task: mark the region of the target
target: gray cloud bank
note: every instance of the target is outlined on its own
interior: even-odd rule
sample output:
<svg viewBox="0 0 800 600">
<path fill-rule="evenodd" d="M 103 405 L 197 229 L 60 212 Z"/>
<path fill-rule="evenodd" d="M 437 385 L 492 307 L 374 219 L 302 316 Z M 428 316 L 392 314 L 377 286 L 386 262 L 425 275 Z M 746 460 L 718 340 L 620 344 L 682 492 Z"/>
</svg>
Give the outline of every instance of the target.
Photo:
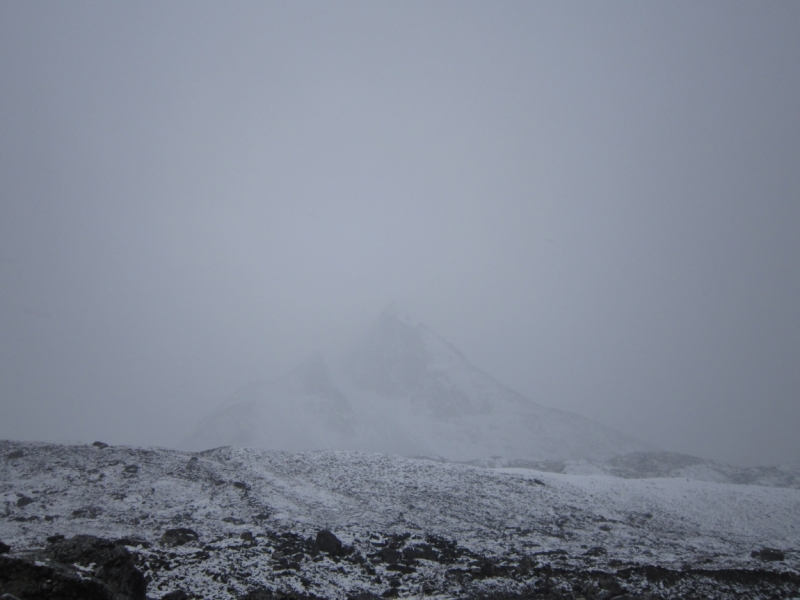
<svg viewBox="0 0 800 600">
<path fill-rule="evenodd" d="M 319 349 L 335 362 L 391 301 L 450 341 L 478 367 L 538 404 L 579 413 L 666 449 L 743 464 L 800 462 L 800 168 L 800 6 L 796 3 L 653 4 L 491 3 L 209 3 L 0 3 L 0 437 L 173 445 L 224 398 L 250 381 L 278 377 Z"/>
</svg>

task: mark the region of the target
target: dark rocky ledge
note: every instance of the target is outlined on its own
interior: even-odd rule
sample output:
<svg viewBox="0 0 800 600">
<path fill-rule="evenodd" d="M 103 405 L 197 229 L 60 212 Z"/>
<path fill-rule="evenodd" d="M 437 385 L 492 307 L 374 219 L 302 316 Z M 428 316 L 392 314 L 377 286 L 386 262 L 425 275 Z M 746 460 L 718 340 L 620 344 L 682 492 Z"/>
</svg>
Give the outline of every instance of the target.
<svg viewBox="0 0 800 600">
<path fill-rule="evenodd" d="M 479 555 L 442 537 L 401 534 L 378 536 L 368 544 L 372 552 L 344 544 L 330 531 L 320 530 L 313 539 L 289 532 L 271 534 L 264 539 L 242 538 L 242 545 L 218 547 L 209 544 L 189 554 L 177 555 L 168 543 L 155 547 L 142 540 L 125 539 L 114 541 L 83 535 L 57 540 L 40 550 L 17 554 L 12 551 L 0 556 L 0 597 L 4 600 L 145 600 L 156 597 L 165 600 L 186 600 L 200 598 L 183 590 L 177 577 L 168 590 L 146 590 L 153 575 L 174 571 L 185 562 L 198 571 L 206 571 L 218 553 L 270 553 L 272 561 L 269 585 L 230 595 L 240 600 L 319 599 L 326 597 L 315 592 L 314 580 L 327 570 L 347 570 L 355 573 L 361 587 L 348 596 L 353 600 L 419 596 L 419 591 L 412 594 L 406 584 L 411 578 L 422 595 L 476 600 L 527 599 L 572 600 L 665 600 L 689 598 L 790 598 L 800 594 L 800 577 L 792 572 L 763 569 L 710 569 L 688 566 L 678 570 L 650 565 L 619 565 L 616 569 L 566 568 L 555 566 L 552 559 L 567 560 L 566 553 L 522 557 L 517 560 Z M 235 572 L 216 572 L 213 576 L 232 583 L 240 576 Z M 438 571 L 421 568 L 427 563 L 442 566 Z"/>
</svg>

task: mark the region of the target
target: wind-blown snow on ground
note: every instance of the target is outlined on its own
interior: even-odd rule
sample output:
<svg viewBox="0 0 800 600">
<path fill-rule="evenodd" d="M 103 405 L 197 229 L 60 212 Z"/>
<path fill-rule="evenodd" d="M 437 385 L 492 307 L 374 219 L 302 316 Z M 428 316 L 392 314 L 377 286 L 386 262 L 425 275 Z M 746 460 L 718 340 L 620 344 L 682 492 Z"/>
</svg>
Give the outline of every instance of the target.
<svg viewBox="0 0 800 600">
<path fill-rule="evenodd" d="M 544 473 L 526 469 L 486 469 L 465 465 L 358 452 L 285 452 L 238 448 L 222 448 L 196 454 L 171 450 L 1 442 L 0 447 L 0 539 L 17 551 L 44 546 L 49 535 L 91 534 L 111 538 L 138 537 L 152 544 L 150 549 L 139 548 L 153 589 L 163 593 L 177 586 L 205 597 L 234 597 L 255 588 L 294 589 L 326 598 L 342 598 L 364 588 L 380 594 L 392 588 L 402 595 L 423 595 L 422 585 L 438 580 L 440 597 L 457 597 L 467 584 L 452 573 L 470 573 L 486 559 L 499 566 L 535 563 L 540 568 L 605 569 L 644 564 L 679 570 L 690 564 L 708 569 L 760 569 L 796 573 L 800 565 L 800 490 L 676 479 L 636 479 Z M 321 529 L 329 529 L 367 562 L 353 564 L 299 554 L 298 563 L 287 568 L 275 549 L 280 531 L 310 539 Z M 418 559 L 404 573 L 375 555 L 391 536 L 408 535 L 407 544 L 438 538 L 455 541 L 462 552 L 447 565 Z M 188 527 L 200 534 L 198 544 L 171 549 L 174 559 L 157 551 L 164 530 L 177 527 Z M 530 584 L 537 575 L 482 579 L 469 588 L 515 592 Z M 750 554 L 765 547 L 782 550 L 786 560 L 766 564 Z M 156 569 L 154 559 L 172 561 L 170 570 Z"/>
</svg>

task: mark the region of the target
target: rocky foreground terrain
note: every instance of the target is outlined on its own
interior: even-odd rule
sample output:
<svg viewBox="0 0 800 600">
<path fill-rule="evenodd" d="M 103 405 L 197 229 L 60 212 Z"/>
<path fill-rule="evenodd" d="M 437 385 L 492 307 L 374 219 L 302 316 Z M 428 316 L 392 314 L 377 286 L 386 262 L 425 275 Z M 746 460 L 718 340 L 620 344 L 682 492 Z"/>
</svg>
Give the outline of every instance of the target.
<svg viewBox="0 0 800 600">
<path fill-rule="evenodd" d="M 0 442 L 0 598 L 43 598 L 138 599 L 225 598 L 365 598 L 390 597 L 473 598 L 800 598 L 800 489 L 667 478 L 626 479 L 604 475 L 578 475 L 517 468 L 488 468 L 375 454 L 348 452 L 282 452 L 227 447 L 195 453 L 163 449 Z"/>
</svg>

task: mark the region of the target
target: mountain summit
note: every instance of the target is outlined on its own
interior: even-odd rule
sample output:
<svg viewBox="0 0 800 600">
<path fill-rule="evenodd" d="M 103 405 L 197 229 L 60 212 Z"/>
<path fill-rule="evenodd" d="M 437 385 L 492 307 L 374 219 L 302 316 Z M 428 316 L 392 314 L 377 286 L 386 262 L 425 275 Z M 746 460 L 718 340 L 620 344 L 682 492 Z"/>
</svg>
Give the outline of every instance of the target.
<svg viewBox="0 0 800 600">
<path fill-rule="evenodd" d="M 182 445 L 189 449 L 204 449 L 224 445 L 235 445 L 289 450 L 312 449 L 343 449 L 411 455 L 428 455 L 463 461 L 500 456 L 509 459 L 537 461 L 587 458 L 599 460 L 654 448 L 590 420 L 568 412 L 543 407 L 507 388 L 474 366 L 454 347 L 423 324 L 415 325 L 386 310 L 351 355 L 341 373 L 332 374 L 318 354 L 282 378 L 272 382 L 254 384 L 239 392 L 228 404 L 204 419 Z"/>
</svg>

